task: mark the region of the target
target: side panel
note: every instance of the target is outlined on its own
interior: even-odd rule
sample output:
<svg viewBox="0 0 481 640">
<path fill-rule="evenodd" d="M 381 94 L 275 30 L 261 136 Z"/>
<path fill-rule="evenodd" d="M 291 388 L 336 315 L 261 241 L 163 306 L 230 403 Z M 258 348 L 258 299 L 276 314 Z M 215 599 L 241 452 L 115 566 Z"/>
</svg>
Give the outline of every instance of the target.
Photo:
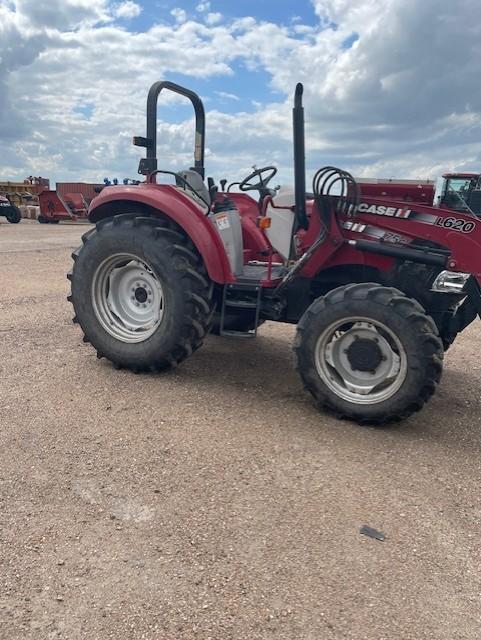
<svg viewBox="0 0 481 640">
<path fill-rule="evenodd" d="M 262 254 L 267 255 L 270 250 L 270 246 L 265 236 L 256 224 L 256 220 L 260 216 L 258 203 L 246 193 L 229 192 L 225 194 L 221 194 L 220 198 L 225 196 L 233 202 L 239 211 L 241 217 L 243 236 L 244 250 L 247 251 L 248 259 L 265 259 Z"/>
<path fill-rule="evenodd" d="M 349 221 L 335 218 L 331 227 L 330 236 L 317 250 L 301 272 L 304 277 L 312 277 L 324 268 L 345 262 L 378 266 L 383 270 L 395 261 L 390 258 L 358 249 L 354 246 L 345 244 L 349 240 L 374 240 L 383 245 L 391 245 L 398 248 L 407 247 L 414 241 L 423 241 L 448 250 L 445 268 L 454 271 L 471 273 L 481 284 L 481 219 L 457 212 L 411 203 L 362 198 L 357 213 Z M 314 207 L 311 217 L 311 225 L 302 240 L 302 248 L 307 248 L 317 237 L 320 227 L 320 217 Z M 347 221 L 353 223 L 348 229 L 343 227 Z"/>
<path fill-rule="evenodd" d="M 372 200 L 365 211 L 356 216 L 356 221 L 370 225 L 375 225 L 388 231 L 418 240 L 424 240 L 448 249 L 451 254 L 448 261 L 447 268 L 454 271 L 467 272 L 475 276 L 480 282 L 481 278 L 481 220 L 472 216 L 450 210 L 418 205 L 401 205 L 393 201 L 390 207 L 381 201 Z"/>
<path fill-rule="evenodd" d="M 89 209 L 89 220 L 93 223 L 116 214 L 116 204 L 127 204 L 131 202 L 134 211 L 136 204 L 144 205 L 154 210 L 155 215 L 168 217 L 182 228 L 189 237 L 202 256 L 210 278 L 215 282 L 221 284 L 235 281 L 223 243 L 215 228 L 206 217 L 204 211 L 190 198 L 171 185 L 142 184 L 135 186 L 106 187 L 92 202 Z M 123 205 L 121 213 L 129 211 Z"/>
</svg>

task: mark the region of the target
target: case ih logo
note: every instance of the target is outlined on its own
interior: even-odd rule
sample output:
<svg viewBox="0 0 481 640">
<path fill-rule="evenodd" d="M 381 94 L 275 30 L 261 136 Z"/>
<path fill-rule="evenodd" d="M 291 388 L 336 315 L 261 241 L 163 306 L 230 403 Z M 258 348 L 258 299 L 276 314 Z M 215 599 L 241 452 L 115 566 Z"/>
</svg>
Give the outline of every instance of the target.
<svg viewBox="0 0 481 640">
<path fill-rule="evenodd" d="M 357 208 L 358 213 L 364 213 L 408 219 L 425 224 L 440 226 L 450 230 L 460 232 L 465 234 L 470 233 L 476 228 L 476 223 L 472 220 L 468 220 L 461 218 L 456 218 L 449 216 L 438 216 L 428 213 L 414 211 L 410 209 L 399 208 L 382 205 L 377 205 L 366 203 L 360 203 Z"/>
<path fill-rule="evenodd" d="M 358 206 L 358 211 L 361 213 L 367 213 L 386 216 L 402 218 L 408 218 L 411 212 L 411 209 L 398 208 L 381 205 L 371 205 L 368 203 L 360 203 Z"/>
</svg>

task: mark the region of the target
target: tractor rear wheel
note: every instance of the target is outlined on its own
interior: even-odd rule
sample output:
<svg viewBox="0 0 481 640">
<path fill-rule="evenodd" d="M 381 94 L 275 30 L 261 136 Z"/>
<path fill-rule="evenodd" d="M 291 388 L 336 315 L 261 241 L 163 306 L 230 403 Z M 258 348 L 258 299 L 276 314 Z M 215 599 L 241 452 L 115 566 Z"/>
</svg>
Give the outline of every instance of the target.
<svg viewBox="0 0 481 640">
<path fill-rule="evenodd" d="M 442 371 L 443 347 L 435 324 L 418 302 L 405 296 L 401 291 L 371 283 L 361 283 L 339 287 L 313 302 L 299 321 L 295 346 L 298 369 L 305 386 L 320 406 L 333 412 L 339 417 L 352 419 L 360 423 L 379 425 L 403 419 L 422 408 L 433 394 L 440 380 Z"/>
<path fill-rule="evenodd" d="M 136 371 L 159 371 L 179 364 L 201 345 L 209 330 L 213 312 L 212 287 L 201 258 L 188 238 L 179 230 L 158 219 L 125 214 L 104 220 L 82 237 L 83 245 L 72 254 L 74 265 L 68 276 L 72 284 L 70 300 L 74 306 L 75 319 L 85 334 L 84 341 L 92 343 L 99 357 L 106 357 L 117 367 L 123 367 Z"/>
</svg>

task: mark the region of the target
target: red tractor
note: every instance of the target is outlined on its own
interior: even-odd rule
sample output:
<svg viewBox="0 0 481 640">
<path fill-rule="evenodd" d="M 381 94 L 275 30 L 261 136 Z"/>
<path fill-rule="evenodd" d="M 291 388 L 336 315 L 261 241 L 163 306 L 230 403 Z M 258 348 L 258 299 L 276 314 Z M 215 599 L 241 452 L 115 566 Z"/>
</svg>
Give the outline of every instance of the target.
<svg viewBox="0 0 481 640">
<path fill-rule="evenodd" d="M 178 365 L 202 345 L 214 322 L 219 335 L 243 338 L 254 337 L 261 321 L 268 320 L 298 324 L 294 348 L 300 376 L 320 407 L 361 423 L 382 424 L 407 417 L 421 408 L 433 394 L 441 377 L 444 349 L 481 311 L 481 220 L 467 212 L 445 210 L 425 205 L 362 197 L 351 174 L 331 166 L 320 169 L 314 176 L 312 194 L 305 193 L 303 85 L 297 84 L 293 113 L 295 189 L 292 193 L 274 190 L 268 185 L 276 173 L 276 167 L 258 168 L 238 183 L 239 193 L 225 191 L 226 181 L 222 179 L 220 191 L 212 179 L 204 182 L 205 115 L 203 105 L 196 93 L 170 82 L 157 82 L 151 88 L 147 100 L 147 136 L 134 138 L 134 145 L 146 147 L 146 157 L 140 161 L 139 173 L 145 176 L 145 183 L 107 188 L 90 204 L 89 219 L 97 225 L 83 236 L 83 245 L 73 253 L 74 266 L 69 275 L 75 319 L 99 356 L 108 358 L 116 368 L 156 372 Z M 196 112 L 194 167 L 178 172 L 157 169 L 157 102 L 160 90 L 170 90 L 189 98 Z M 157 184 L 158 175 L 169 176 L 175 184 Z"/>
</svg>

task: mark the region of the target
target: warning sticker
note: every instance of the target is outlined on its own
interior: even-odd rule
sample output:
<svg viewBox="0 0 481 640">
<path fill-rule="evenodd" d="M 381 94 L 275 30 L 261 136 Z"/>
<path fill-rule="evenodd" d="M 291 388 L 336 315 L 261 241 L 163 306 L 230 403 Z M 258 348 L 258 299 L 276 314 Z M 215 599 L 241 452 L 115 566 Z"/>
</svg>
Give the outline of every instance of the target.
<svg viewBox="0 0 481 640">
<path fill-rule="evenodd" d="M 230 223 L 227 215 L 223 214 L 225 215 L 218 215 L 216 218 L 216 224 L 219 230 L 224 230 L 229 228 L 230 227 Z"/>
</svg>

